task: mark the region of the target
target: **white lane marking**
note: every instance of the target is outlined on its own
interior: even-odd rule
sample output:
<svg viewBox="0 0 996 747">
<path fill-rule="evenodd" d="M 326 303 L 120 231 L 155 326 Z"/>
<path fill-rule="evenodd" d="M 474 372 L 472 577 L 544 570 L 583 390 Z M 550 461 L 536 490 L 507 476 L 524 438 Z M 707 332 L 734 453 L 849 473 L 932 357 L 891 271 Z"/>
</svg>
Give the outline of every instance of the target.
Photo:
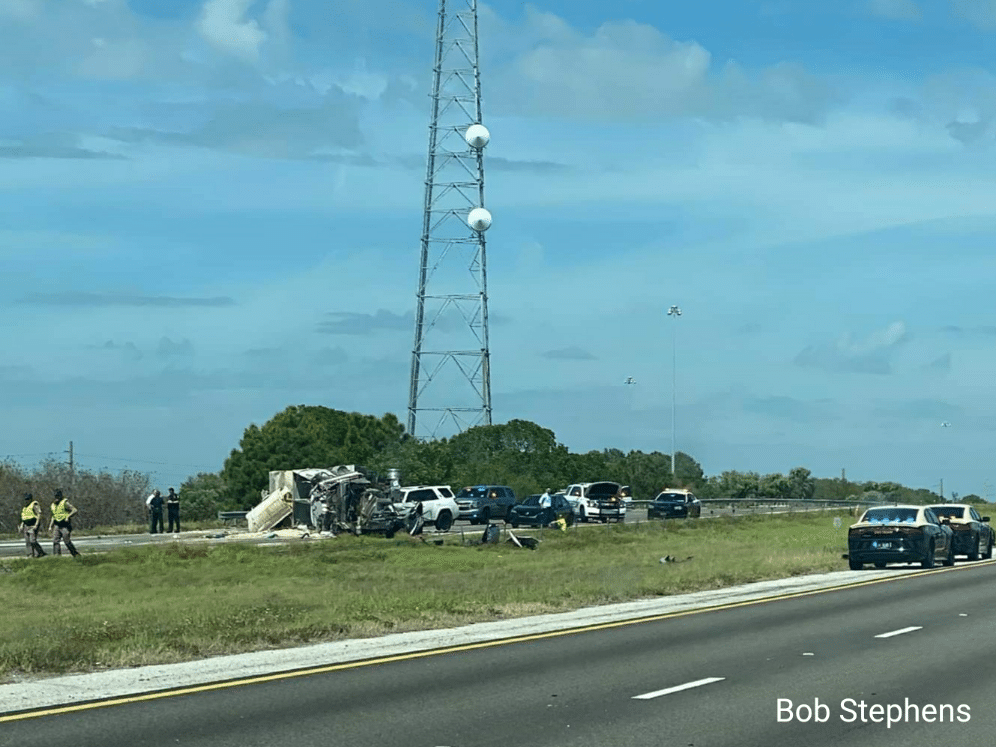
<svg viewBox="0 0 996 747">
<path fill-rule="evenodd" d="M 913 626 L 893 631 L 881 634 L 874 636 L 877 638 L 888 638 L 899 635 L 915 631 L 922 629 L 922 626 Z"/>
<path fill-rule="evenodd" d="M 721 677 L 710 677 L 676 686 L 635 696 L 631 699 L 651 699 L 665 695 L 721 681 L 726 678 Z"/>
</svg>

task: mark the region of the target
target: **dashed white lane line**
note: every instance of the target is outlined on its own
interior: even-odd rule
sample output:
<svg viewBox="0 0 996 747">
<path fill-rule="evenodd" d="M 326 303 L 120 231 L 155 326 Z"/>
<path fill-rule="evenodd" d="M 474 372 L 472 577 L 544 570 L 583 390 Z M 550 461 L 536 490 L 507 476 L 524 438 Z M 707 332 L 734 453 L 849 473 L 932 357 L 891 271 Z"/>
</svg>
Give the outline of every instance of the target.
<svg viewBox="0 0 996 747">
<path fill-rule="evenodd" d="M 874 636 L 877 638 L 888 638 L 907 633 L 916 631 L 922 629 L 922 626 L 913 626 L 893 631 L 881 634 Z"/>
<path fill-rule="evenodd" d="M 651 699 L 665 695 L 721 681 L 726 678 L 721 677 L 711 677 L 664 689 L 635 696 L 632 699 Z"/>
</svg>

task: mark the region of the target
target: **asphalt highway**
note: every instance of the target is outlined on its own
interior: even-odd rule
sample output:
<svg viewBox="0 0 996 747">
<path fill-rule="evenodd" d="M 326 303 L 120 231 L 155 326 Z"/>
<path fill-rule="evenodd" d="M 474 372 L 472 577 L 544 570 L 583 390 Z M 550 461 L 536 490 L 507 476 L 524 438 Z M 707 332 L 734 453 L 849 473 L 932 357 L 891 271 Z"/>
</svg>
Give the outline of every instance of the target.
<svg viewBox="0 0 996 747">
<path fill-rule="evenodd" d="M 379 661 L 341 664 L 293 676 L 187 690 L 184 694 L 139 696 L 116 704 L 14 720 L 0 719 L 0 745 L 49 745 L 59 743 L 121 747 L 156 745 L 266 746 L 449 747 L 532 745 L 539 747 L 784 746 L 989 745 L 996 726 L 993 621 L 996 563 L 985 561 L 936 570 L 870 576 L 869 583 L 830 591 L 589 628 L 585 631 L 524 636 L 515 641 L 468 645 L 449 652 L 395 656 Z"/>
</svg>

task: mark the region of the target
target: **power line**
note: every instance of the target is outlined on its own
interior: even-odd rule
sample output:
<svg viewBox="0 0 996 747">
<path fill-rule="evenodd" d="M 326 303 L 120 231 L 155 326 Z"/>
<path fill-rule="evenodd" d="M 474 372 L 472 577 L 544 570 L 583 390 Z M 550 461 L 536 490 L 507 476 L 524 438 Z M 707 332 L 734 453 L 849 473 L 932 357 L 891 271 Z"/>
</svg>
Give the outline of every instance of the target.
<svg viewBox="0 0 996 747">
<path fill-rule="evenodd" d="M 198 469 L 207 469 L 212 470 L 215 468 L 205 465 L 196 465 L 175 463 L 175 462 L 132 459 L 95 455 L 89 455 L 77 454 L 76 457 L 84 457 L 94 459 L 106 459 L 115 461 L 130 462 L 148 464 L 152 464 L 171 467 L 182 467 Z"/>
</svg>

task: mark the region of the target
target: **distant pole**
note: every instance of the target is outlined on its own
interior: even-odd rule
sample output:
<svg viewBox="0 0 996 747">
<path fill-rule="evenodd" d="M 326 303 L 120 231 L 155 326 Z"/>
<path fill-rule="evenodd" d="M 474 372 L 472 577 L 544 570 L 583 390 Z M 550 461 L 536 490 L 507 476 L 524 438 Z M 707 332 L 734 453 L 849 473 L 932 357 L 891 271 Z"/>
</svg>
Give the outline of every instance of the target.
<svg viewBox="0 0 996 747">
<path fill-rule="evenodd" d="M 944 498 L 943 478 L 941 478 L 940 483 L 940 497 L 943 501 Z M 942 428 L 950 428 L 952 424 L 948 421 L 944 421 L 940 424 Z"/>
<path fill-rule="evenodd" d="M 69 457 L 70 485 L 70 490 L 72 490 L 74 483 L 74 449 L 73 442 L 70 440 L 68 453 Z"/>
<path fill-rule="evenodd" d="M 676 411 L 676 332 L 677 326 L 675 323 L 672 327 L 672 421 L 671 467 L 672 478 L 676 480 Z M 682 315 L 681 309 L 676 305 L 672 305 L 667 312 L 668 316 L 674 317 L 675 320 Z"/>
</svg>

